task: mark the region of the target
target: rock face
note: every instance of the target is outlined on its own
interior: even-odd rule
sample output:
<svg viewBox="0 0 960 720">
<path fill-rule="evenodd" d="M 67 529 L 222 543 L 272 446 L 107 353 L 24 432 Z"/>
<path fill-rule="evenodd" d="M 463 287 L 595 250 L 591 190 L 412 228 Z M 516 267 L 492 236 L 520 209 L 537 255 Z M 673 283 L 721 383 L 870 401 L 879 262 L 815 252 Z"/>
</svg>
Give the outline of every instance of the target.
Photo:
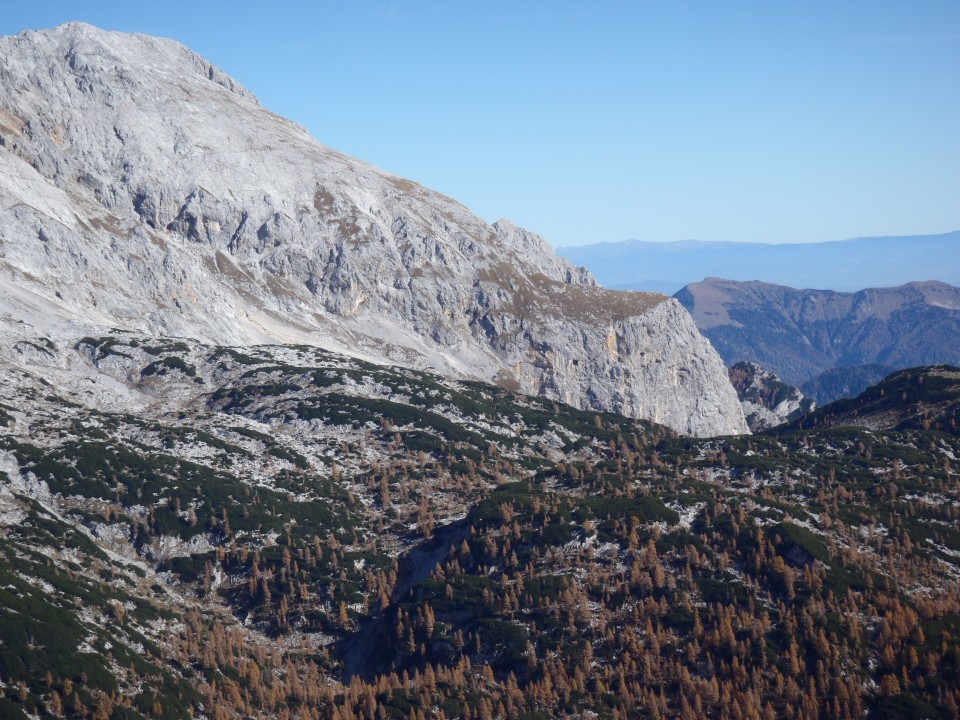
<svg viewBox="0 0 960 720">
<path fill-rule="evenodd" d="M 321 146 L 298 126 L 263 109 L 249 92 L 209 63 L 174 41 L 101 31 L 82 24 L 0 38 L 0 297 L 10 317 L 33 323 L 127 328 L 155 335 L 187 336 L 215 344 L 303 343 L 378 361 L 436 370 L 450 376 L 485 380 L 573 404 L 650 419 L 692 435 L 743 433 L 747 427 L 721 361 L 676 301 L 656 294 L 615 292 L 600 288 L 589 273 L 558 258 L 542 239 L 505 221 L 489 225 L 451 199 Z"/>
<path fill-rule="evenodd" d="M 776 375 L 765 370 L 755 363 L 743 361 L 730 368 L 729 373 L 731 382 L 737 392 L 751 431 L 757 432 L 787 423 L 816 408 L 815 402 L 805 397 L 799 389 L 783 384 Z"/>
<path fill-rule="evenodd" d="M 689 310 L 701 332 L 710 339 L 729 367 L 742 360 L 755 361 L 791 385 L 800 387 L 823 373 L 836 368 L 856 368 L 866 365 L 879 365 L 888 372 L 896 369 L 941 363 L 960 364 L 960 288 L 938 282 L 913 282 L 898 287 L 866 289 L 855 293 L 797 289 L 760 282 L 741 282 L 713 278 L 689 285 L 674 296 Z M 853 379 L 862 374 L 868 384 L 877 380 L 875 374 L 846 370 L 840 375 Z M 824 388 L 843 386 L 842 378 L 823 384 Z M 816 398 L 822 403 L 836 398 L 825 396 Z"/>
</svg>

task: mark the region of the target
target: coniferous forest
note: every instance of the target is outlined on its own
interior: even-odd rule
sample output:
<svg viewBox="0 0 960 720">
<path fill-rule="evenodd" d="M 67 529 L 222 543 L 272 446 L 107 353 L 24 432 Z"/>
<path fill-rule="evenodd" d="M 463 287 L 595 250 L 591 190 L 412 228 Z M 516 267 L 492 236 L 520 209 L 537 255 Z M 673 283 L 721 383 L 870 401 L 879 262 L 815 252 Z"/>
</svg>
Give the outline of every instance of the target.
<svg viewBox="0 0 960 720">
<path fill-rule="evenodd" d="M 76 348 L 107 373 L 120 366 L 166 410 L 149 417 L 84 408 L 26 369 L 6 370 L 0 419 L 5 481 L 0 499 L 0 675 L 6 716 L 125 718 L 209 717 L 372 718 L 608 717 L 613 718 L 954 718 L 960 703 L 960 486 L 958 482 L 960 370 L 943 366 L 898 372 L 858 398 L 830 405 L 781 428 L 750 436 L 694 440 L 653 424 L 409 370 L 372 365 L 302 346 L 262 346 L 242 351 L 118 334 L 80 340 Z"/>
</svg>

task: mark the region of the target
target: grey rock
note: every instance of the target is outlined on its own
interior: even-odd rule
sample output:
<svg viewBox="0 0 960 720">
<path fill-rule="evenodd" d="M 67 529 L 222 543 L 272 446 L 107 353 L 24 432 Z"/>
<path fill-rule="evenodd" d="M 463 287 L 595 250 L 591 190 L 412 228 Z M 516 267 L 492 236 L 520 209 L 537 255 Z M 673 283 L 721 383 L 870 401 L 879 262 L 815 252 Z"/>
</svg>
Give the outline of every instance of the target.
<svg viewBox="0 0 960 720">
<path fill-rule="evenodd" d="M 729 369 L 729 376 L 741 402 L 749 426 L 753 433 L 779 426 L 794 420 L 816 408 L 816 402 L 807 397 L 798 389 L 783 383 L 777 375 L 766 370 L 754 362 L 742 361 Z"/>
<path fill-rule="evenodd" d="M 172 40 L 102 31 L 80 23 L 0 39 L 0 267 L 12 317 L 35 310 L 30 320 L 54 337 L 56 324 L 126 328 L 154 335 L 190 337 L 217 345 L 273 342 L 315 345 L 376 361 L 436 370 L 449 376 L 486 380 L 573 404 L 656 420 L 686 434 L 709 435 L 746 432 L 746 424 L 719 357 L 677 302 L 660 295 L 603 290 L 588 272 L 557 257 L 542 239 L 505 221 L 489 225 L 449 198 L 318 144 L 304 129 L 265 110 L 248 91 L 211 64 Z"/>
</svg>

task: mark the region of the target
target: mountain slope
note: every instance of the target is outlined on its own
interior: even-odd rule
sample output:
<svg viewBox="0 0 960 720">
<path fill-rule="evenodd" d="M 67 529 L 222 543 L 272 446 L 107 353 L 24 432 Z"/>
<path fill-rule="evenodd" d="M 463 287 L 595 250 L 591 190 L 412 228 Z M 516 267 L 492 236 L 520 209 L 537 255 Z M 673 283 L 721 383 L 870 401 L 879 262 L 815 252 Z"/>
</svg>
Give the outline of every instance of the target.
<svg viewBox="0 0 960 720">
<path fill-rule="evenodd" d="M 9 314 L 55 333 L 82 320 L 94 328 L 120 327 L 231 344 L 271 341 L 308 343 L 370 359 L 438 370 L 451 376 L 483 379 L 572 404 L 647 418 L 693 434 L 739 433 L 747 428 L 720 361 L 677 302 L 659 295 L 613 292 L 597 287 L 590 274 L 558 258 L 541 239 L 504 221 L 490 226 L 450 199 L 319 145 L 303 129 L 264 110 L 244 88 L 204 60 L 175 42 L 72 25 L 0 40 L 0 263 L 4 269 L 0 297 Z"/>
<path fill-rule="evenodd" d="M 950 407 L 930 408 L 930 421 L 877 430 L 825 426 L 721 439 L 689 439 L 647 422 L 574 408 L 490 386 L 369 363 L 306 346 L 217 347 L 120 331 L 63 344 L 21 329 L 0 346 L 0 707 L 3 717 L 213 718 L 450 717 L 734 717 L 821 718 L 955 717 L 960 699 L 960 539 L 956 464 L 960 443 Z M 915 396 L 887 393 L 888 405 L 910 411 Z M 933 368 L 922 385 L 932 399 L 940 393 Z"/>
<path fill-rule="evenodd" d="M 860 426 L 878 430 L 904 430 L 914 428 L 932 429 L 956 433 L 960 419 L 960 368 L 947 365 L 940 365 L 908 369 L 896 372 L 855 397 L 836 401 L 795 421 L 791 427 L 821 427 Z"/>
<path fill-rule="evenodd" d="M 960 230 L 938 235 L 871 237 L 819 243 L 780 244 L 694 241 L 658 242 L 628 241 L 559 248 L 557 253 L 573 262 L 587 266 L 605 287 L 674 293 L 684 286 L 708 277 L 721 277 L 741 281 L 754 280 L 800 288 L 819 288 L 837 291 L 855 291 L 865 287 L 895 286 L 920 279 L 936 280 L 960 286 L 960 267 L 943 259 L 954 257 L 960 248 Z"/>
<path fill-rule="evenodd" d="M 848 398 L 855 397 L 872 385 L 878 383 L 894 371 L 894 368 L 875 363 L 837 367 L 827 370 L 802 384 L 800 389 L 805 395 L 815 399 L 820 404 L 825 404 L 841 398 Z"/>
<path fill-rule="evenodd" d="M 690 311 L 699 329 L 708 337 L 728 365 L 752 359 L 793 386 L 800 386 L 829 369 L 875 364 L 894 369 L 939 363 L 960 364 L 960 289 L 940 282 L 916 282 L 893 288 L 874 288 L 851 293 L 798 289 L 758 282 L 740 282 L 712 278 L 688 286 L 674 296 Z M 818 397 L 818 402 L 834 399 Z"/>
</svg>

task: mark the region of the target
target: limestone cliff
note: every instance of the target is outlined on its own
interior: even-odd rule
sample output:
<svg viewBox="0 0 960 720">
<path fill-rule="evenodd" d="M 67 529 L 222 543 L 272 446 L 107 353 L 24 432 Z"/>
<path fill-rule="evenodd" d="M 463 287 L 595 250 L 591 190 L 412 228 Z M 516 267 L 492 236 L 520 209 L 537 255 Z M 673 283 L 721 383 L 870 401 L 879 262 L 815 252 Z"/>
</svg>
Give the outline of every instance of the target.
<svg viewBox="0 0 960 720">
<path fill-rule="evenodd" d="M 507 222 L 488 224 L 451 199 L 320 145 L 298 126 L 265 110 L 248 91 L 208 62 L 174 41 L 101 31 L 81 23 L 0 39 L 0 295 L 9 319 L 44 324 L 113 326 L 222 344 L 273 342 L 310 344 L 382 362 L 437 370 L 453 377 L 481 379 L 571 403 L 656 420 L 687 434 L 706 435 L 745 432 L 746 424 L 721 360 L 677 302 L 656 294 L 611 292 L 598 287 L 590 274 L 557 257 L 542 239 Z"/>
</svg>

